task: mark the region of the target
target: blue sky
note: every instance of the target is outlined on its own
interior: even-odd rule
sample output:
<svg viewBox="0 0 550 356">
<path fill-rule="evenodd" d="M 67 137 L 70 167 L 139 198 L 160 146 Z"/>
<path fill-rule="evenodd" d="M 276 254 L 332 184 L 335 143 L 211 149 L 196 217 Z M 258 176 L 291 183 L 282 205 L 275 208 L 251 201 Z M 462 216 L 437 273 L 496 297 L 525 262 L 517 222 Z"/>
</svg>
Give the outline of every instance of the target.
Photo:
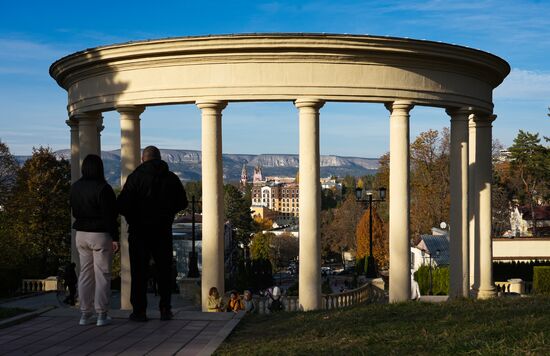
<svg viewBox="0 0 550 356">
<path fill-rule="evenodd" d="M 484 50 L 500 56 L 510 63 L 513 72 L 495 92 L 495 112 L 499 117 L 494 123 L 494 137 L 508 147 L 520 128 L 550 136 L 550 119 L 546 115 L 550 100 L 550 1 L 515 1 L 499 0 L 457 1 L 430 0 L 418 1 L 166 1 L 98 1 L 88 2 L 64 1 L 14 1 L 0 0 L 0 141 L 7 143 L 14 154 L 29 154 L 34 146 L 50 146 L 55 150 L 69 147 L 69 129 L 66 125 L 66 93 L 48 75 L 49 65 L 58 58 L 82 49 L 113 43 L 156 38 L 194 35 L 263 32 L 316 32 L 385 35 L 447 42 Z M 224 112 L 223 127 L 223 152 L 228 153 L 294 153 L 298 151 L 297 112 L 292 103 L 231 103 Z M 321 153 L 349 156 L 377 157 L 389 150 L 389 128 L 388 113 L 382 104 L 327 103 L 321 111 Z M 155 144 L 162 148 L 200 149 L 200 112 L 193 104 L 148 108 L 142 116 L 142 145 Z M 411 112 L 411 138 L 430 128 L 439 129 L 449 125 L 448 117 L 442 109 L 418 107 Z M 106 113 L 102 144 L 104 149 L 115 149 L 120 147 L 120 129 L 117 113 Z"/>
</svg>

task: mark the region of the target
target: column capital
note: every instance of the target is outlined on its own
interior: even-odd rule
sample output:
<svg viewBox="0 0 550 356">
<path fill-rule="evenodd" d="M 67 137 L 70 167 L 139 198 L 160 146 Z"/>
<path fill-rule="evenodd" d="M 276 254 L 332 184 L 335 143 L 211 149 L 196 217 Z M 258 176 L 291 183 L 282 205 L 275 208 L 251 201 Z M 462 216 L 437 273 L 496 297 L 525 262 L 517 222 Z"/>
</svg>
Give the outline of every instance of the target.
<svg viewBox="0 0 550 356">
<path fill-rule="evenodd" d="M 326 101 L 316 98 L 299 98 L 294 101 L 295 106 L 299 109 L 304 108 L 311 108 L 317 110 L 318 110 L 324 106 L 325 102 Z"/>
<path fill-rule="evenodd" d="M 408 114 L 408 112 L 414 108 L 414 104 L 410 101 L 401 100 L 397 100 L 393 102 L 389 102 L 384 104 L 387 110 L 391 113 L 393 114 L 394 111 L 400 111 L 405 113 Z"/>
<path fill-rule="evenodd" d="M 64 122 L 72 129 L 70 130 L 78 129 L 78 121 L 73 117 L 70 118 Z"/>
<path fill-rule="evenodd" d="M 456 121 L 468 121 L 470 118 L 470 116 L 475 114 L 475 112 L 474 108 L 470 107 L 451 107 L 453 108 L 448 108 L 447 107 L 446 112 L 451 118 L 451 120 Z"/>
<path fill-rule="evenodd" d="M 101 112 L 87 112 L 83 113 L 77 113 L 72 115 L 68 121 L 76 120 L 77 121 L 79 125 L 97 125 L 97 122 L 102 119 L 102 117 Z"/>
<path fill-rule="evenodd" d="M 219 111 L 223 110 L 227 105 L 227 101 L 220 100 L 206 99 L 200 99 L 195 101 L 195 103 L 199 109 L 203 110 L 204 109 L 211 109 Z"/>
<path fill-rule="evenodd" d="M 469 126 L 472 127 L 492 127 L 492 122 L 496 119 L 497 115 L 491 114 L 476 113 L 470 116 Z"/>
<path fill-rule="evenodd" d="M 128 114 L 138 116 L 144 112 L 145 110 L 145 106 L 135 105 L 121 105 L 115 107 L 116 111 L 120 114 Z"/>
</svg>

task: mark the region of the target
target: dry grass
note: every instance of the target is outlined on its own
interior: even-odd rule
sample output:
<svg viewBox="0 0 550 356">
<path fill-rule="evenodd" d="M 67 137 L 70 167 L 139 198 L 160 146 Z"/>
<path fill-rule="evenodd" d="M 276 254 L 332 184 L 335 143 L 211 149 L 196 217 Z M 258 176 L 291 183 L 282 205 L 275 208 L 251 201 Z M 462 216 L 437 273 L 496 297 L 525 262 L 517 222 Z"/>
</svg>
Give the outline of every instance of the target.
<svg viewBox="0 0 550 356">
<path fill-rule="evenodd" d="M 465 354 L 488 355 L 550 355 L 550 297 L 534 297 L 530 298 L 501 298 L 485 301 L 460 300 L 441 304 L 416 303 L 412 302 L 388 305 L 369 305 L 353 307 L 337 311 L 321 311 L 301 313 L 281 313 L 273 315 L 256 315 L 245 318 L 217 351 L 219 355 L 279 354 L 321 355 L 383 355 L 390 354 L 413 355 L 438 355 Z"/>
</svg>

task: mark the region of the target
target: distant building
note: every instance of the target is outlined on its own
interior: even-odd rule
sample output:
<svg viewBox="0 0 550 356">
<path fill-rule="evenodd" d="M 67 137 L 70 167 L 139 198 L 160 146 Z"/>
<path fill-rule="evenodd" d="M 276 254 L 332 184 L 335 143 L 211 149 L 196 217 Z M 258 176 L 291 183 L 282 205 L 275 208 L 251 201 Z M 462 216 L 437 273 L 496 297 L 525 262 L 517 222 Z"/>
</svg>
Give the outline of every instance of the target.
<svg viewBox="0 0 550 356">
<path fill-rule="evenodd" d="M 450 254 L 449 253 L 449 240 L 447 234 L 438 234 L 441 229 L 433 228 L 437 230 L 435 234 L 431 235 L 421 235 L 421 240 L 415 247 L 411 247 L 411 269 L 413 272 L 417 271 L 420 266 L 425 265 L 430 266 L 428 265 L 436 266 L 449 265 Z"/>
<path fill-rule="evenodd" d="M 240 189 L 243 193 L 245 191 L 248 181 L 248 175 L 246 167 L 246 163 L 243 163 L 242 171 L 241 172 L 240 185 Z"/>
<path fill-rule="evenodd" d="M 263 174 L 262 173 L 262 169 L 260 165 L 259 164 L 254 168 L 253 183 L 257 183 L 264 182 Z"/>
<path fill-rule="evenodd" d="M 252 191 L 252 204 L 251 209 L 254 215 L 263 218 L 269 218 L 277 221 L 282 224 L 289 224 L 295 221 L 299 216 L 299 187 L 297 183 L 283 183 L 276 181 L 258 181 L 253 184 Z"/>
<path fill-rule="evenodd" d="M 332 190 L 335 194 L 336 197 L 341 197 L 342 195 L 342 183 L 338 182 L 336 178 L 332 177 L 329 177 L 325 178 L 321 178 L 320 180 L 322 189 L 327 189 Z"/>
</svg>

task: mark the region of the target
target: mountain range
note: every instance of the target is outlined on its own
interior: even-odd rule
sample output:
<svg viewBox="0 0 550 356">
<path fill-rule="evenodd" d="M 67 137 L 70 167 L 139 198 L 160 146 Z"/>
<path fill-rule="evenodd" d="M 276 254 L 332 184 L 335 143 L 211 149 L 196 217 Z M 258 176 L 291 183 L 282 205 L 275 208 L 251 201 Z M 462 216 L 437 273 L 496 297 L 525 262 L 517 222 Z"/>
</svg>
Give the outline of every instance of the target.
<svg viewBox="0 0 550 356">
<path fill-rule="evenodd" d="M 240 180 L 243 164 L 246 164 L 249 181 L 252 181 L 254 167 L 261 166 L 263 176 L 294 177 L 298 170 L 299 157 L 295 154 L 223 154 L 223 171 L 225 181 L 232 182 Z M 376 173 L 379 166 L 378 158 L 345 157 L 332 155 L 321 155 L 320 170 L 321 177 L 334 176 L 343 177 L 347 175 L 360 176 Z M 161 156 L 169 165 L 171 170 L 175 172 L 183 181 L 195 181 L 201 179 L 201 164 L 202 158 L 201 151 L 176 149 L 161 149 Z M 106 177 L 110 184 L 116 186 L 120 185 L 120 149 L 111 151 L 102 151 Z M 66 149 L 53 152 L 58 158 L 70 159 L 70 150 Z M 18 162 L 24 162 L 29 156 L 17 156 Z"/>
</svg>

